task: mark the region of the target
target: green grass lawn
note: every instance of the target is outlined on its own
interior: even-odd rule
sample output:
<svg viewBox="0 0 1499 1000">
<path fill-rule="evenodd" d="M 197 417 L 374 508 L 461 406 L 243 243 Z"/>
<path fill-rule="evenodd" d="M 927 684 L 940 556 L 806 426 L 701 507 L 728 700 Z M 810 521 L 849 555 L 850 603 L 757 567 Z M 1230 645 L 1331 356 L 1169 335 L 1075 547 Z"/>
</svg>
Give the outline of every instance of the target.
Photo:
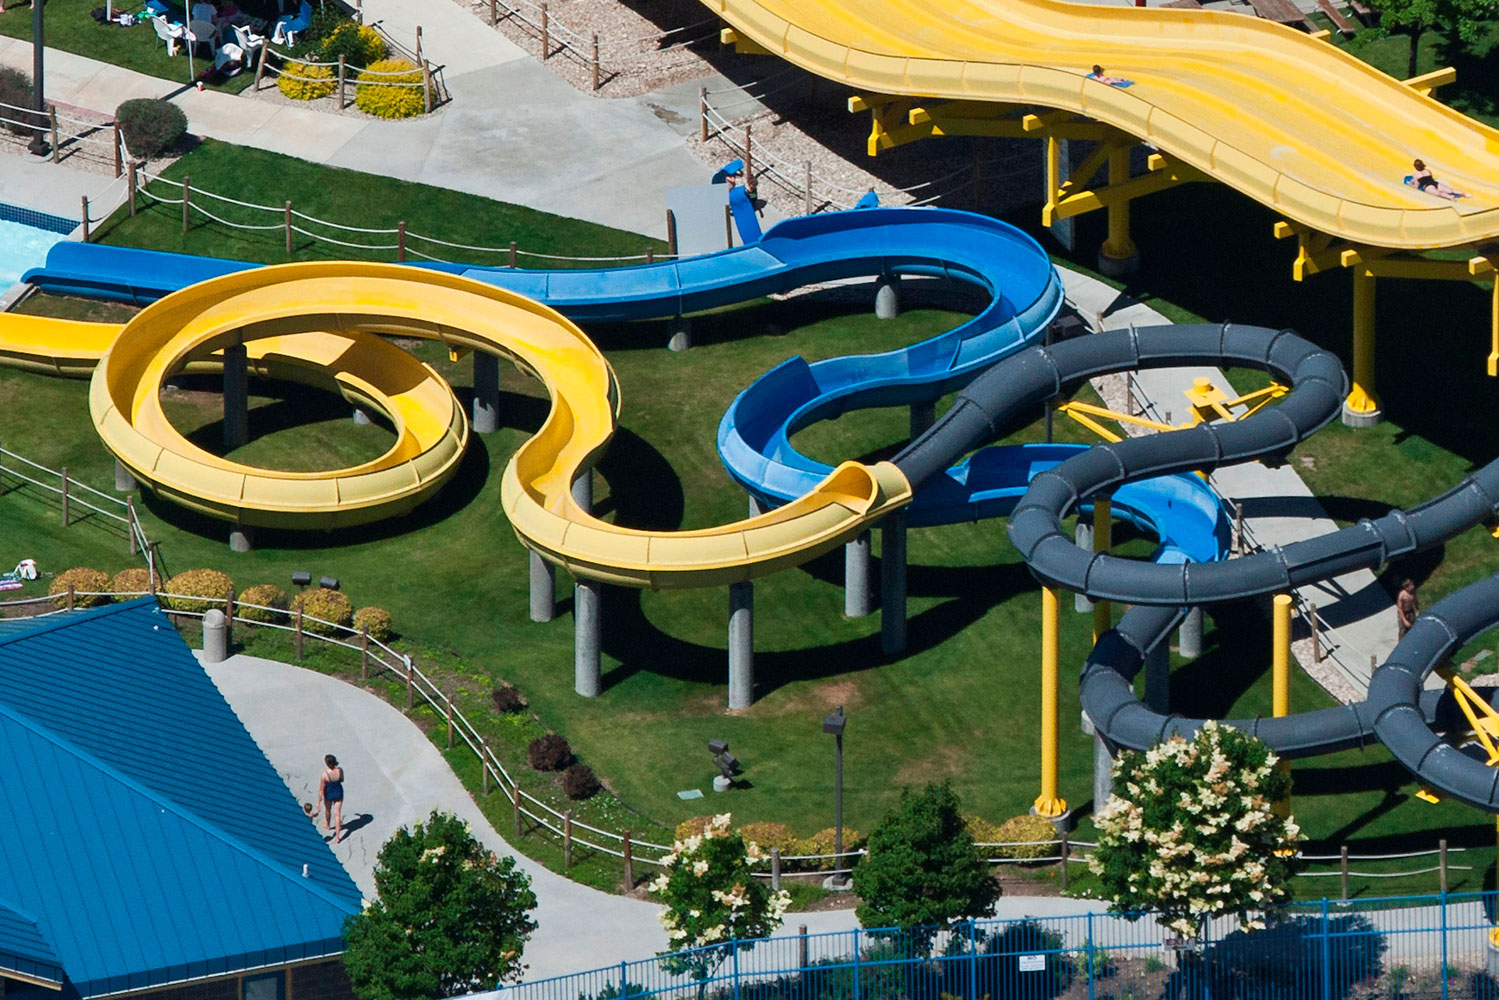
<svg viewBox="0 0 1499 1000">
<path fill-rule="evenodd" d="M 1499 126 L 1499 80 L 1494 73 L 1492 59 L 1499 42 L 1499 20 L 1484 25 L 1476 42 L 1464 42 L 1444 30 L 1427 31 L 1420 37 L 1417 53 L 1418 74 L 1451 65 L 1457 70 L 1457 83 L 1436 90 L 1435 96 L 1453 108 L 1490 125 Z M 1366 29 L 1351 38 L 1344 38 L 1335 31 L 1331 40 L 1366 62 L 1399 79 L 1407 76 L 1411 41 L 1404 35 L 1385 36 L 1378 29 Z"/>
<path fill-rule="evenodd" d="M 505 264 L 512 239 L 522 251 L 600 257 L 640 255 L 666 250 L 664 242 L 574 219 L 564 218 L 437 187 L 324 166 L 270 152 L 206 140 L 163 174 L 176 182 L 188 176 L 198 204 L 233 223 L 278 226 L 270 231 L 232 230 L 195 213 L 188 232 L 183 234 L 181 206 L 156 203 L 142 195 L 134 218 L 124 205 L 99 227 L 94 242 L 270 263 L 317 259 L 395 260 L 395 250 L 360 250 L 294 234 L 292 254 L 286 252 L 281 206 L 290 199 L 296 212 L 348 226 L 394 229 L 404 219 L 409 231 L 467 245 L 505 248 L 502 252 L 487 254 L 438 248 L 412 239 L 411 249 L 480 264 Z M 298 220 L 296 225 L 320 235 L 367 246 L 395 245 L 395 236 L 351 233 Z M 252 211 L 205 197 L 204 191 L 278 209 L 271 213 Z M 180 189 L 161 183 L 148 188 L 164 198 L 181 198 Z"/>
<path fill-rule="evenodd" d="M 141 21 L 131 27 L 96 23 L 89 13 L 100 4 L 99 0 L 47 0 L 44 30 L 47 46 L 133 70 L 187 87 L 193 84 L 187 57 L 180 48 L 176 57 L 169 57 L 164 44 L 156 35 L 149 21 Z M 32 10 L 29 3 L 10 3 L 0 17 L 0 34 L 28 41 L 32 39 Z M 218 90 L 237 94 L 253 83 L 253 72 L 242 72 L 214 86 Z M 114 12 L 142 10 L 141 0 L 124 0 L 113 5 Z M 205 47 L 194 60 L 194 69 L 199 71 L 214 64 Z M 114 114 L 112 106 L 89 109 L 106 114 Z M 164 97 L 170 88 L 163 88 Z"/>
</svg>

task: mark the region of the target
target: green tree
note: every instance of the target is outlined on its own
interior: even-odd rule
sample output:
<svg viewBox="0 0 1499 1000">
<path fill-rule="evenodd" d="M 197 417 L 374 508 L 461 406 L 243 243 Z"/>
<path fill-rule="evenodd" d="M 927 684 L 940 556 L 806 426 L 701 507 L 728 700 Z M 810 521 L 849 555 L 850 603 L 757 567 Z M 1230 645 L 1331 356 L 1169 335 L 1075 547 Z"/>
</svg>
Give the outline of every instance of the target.
<svg viewBox="0 0 1499 1000">
<path fill-rule="evenodd" d="M 674 974 L 686 973 L 703 984 L 737 945 L 742 951 L 752 946 L 749 940 L 768 936 L 778 927 L 790 901 L 789 892 L 771 891 L 766 882 L 753 877 L 752 866 L 762 858 L 758 845 L 745 841 L 741 833 L 729 830 L 730 814 L 716 815 L 699 834 L 674 842 L 672 851 L 663 858 L 663 871 L 648 887 L 666 906 L 659 918 L 675 950 L 695 949 L 686 957 L 675 952 L 662 952 L 662 966 Z"/>
<path fill-rule="evenodd" d="M 895 926 L 913 934 L 913 944 L 923 952 L 930 950 L 935 928 L 960 920 L 988 916 L 1001 891 L 959 812 L 959 800 L 948 784 L 929 784 L 917 794 L 908 789 L 867 840 L 868 855 L 853 871 L 853 887 L 861 901 L 856 914 L 865 927 Z"/>
<path fill-rule="evenodd" d="M 1114 795 L 1095 819 L 1099 844 L 1088 860 L 1115 912 L 1136 913 L 1147 908 L 1164 914 L 1163 923 L 1189 938 L 1196 935 L 1203 920 L 1218 915 L 1236 915 L 1245 930 L 1264 926 L 1255 913 L 1290 899 L 1299 829 L 1291 817 L 1278 815 L 1274 805 L 1290 793 L 1290 780 L 1264 742 L 1209 720 L 1189 742 L 1178 735 L 1146 752 L 1124 752 L 1114 764 Z"/>
<path fill-rule="evenodd" d="M 344 962 L 356 995 L 366 1000 L 429 1000 L 493 988 L 503 982 L 520 978 L 523 945 L 537 926 L 529 915 L 537 904 L 528 877 L 517 869 L 513 858 L 500 858 L 477 842 L 466 823 L 451 814 L 433 811 L 425 823 L 399 830 L 380 850 L 374 875 L 378 899 L 346 922 Z"/>
<path fill-rule="evenodd" d="M 1499 0 L 1370 0 L 1370 5 L 1379 15 L 1380 29 L 1386 33 L 1407 35 L 1411 41 L 1406 78 L 1417 76 L 1419 43 L 1424 33 L 1440 27 L 1449 30 L 1460 40 L 1471 43 L 1478 40 L 1485 22 L 1499 17 Z"/>
</svg>

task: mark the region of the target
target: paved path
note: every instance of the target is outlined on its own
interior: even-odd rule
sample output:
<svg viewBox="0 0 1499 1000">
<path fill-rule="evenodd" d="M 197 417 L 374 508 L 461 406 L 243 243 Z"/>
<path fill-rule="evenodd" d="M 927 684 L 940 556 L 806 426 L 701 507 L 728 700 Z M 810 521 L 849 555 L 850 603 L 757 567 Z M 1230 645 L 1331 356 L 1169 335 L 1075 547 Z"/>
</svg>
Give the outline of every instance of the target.
<svg viewBox="0 0 1499 1000">
<path fill-rule="evenodd" d="M 335 753 L 348 774 L 345 821 L 354 829 L 333 851 L 366 896 L 373 895 L 373 867 L 380 846 L 399 828 L 425 818 L 436 807 L 452 812 L 469 822 L 480 841 L 501 855 L 512 855 L 532 880 L 539 904 L 534 916 L 539 926 L 524 952 L 532 980 L 649 956 L 668 945 L 654 904 L 598 891 L 567 879 L 514 852 L 484 816 L 431 741 L 399 711 L 375 695 L 333 677 L 274 661 L 238 655 L 204 668 L 299 802 L 314 802 L 324 754 Z M 1096 902 L 1046 897 L 1018 897 L 1000 900 L 999 916 L 1053 916 L 1100 910 Z M 855 927 L 853 913 L 845 910 L 789 915 L 784 931 L 805 923 L 813 934 Z"/>
<path fill-rule="evenodd" d="M 1363 699 L 1372 670 L 1371 656 L 1381 663 L 1396 643 L 1396 620 L 1392 599 L 1370 570 L 1361 570 L 1297 589 L 1299 602 L 1318 605 L 1318 617 L 1331 626 L 1323 643 L 1338 677 L 1323 684 L 1342 701 Z M 1210 480 L 1221 495 L 1243 505 L 1246 536 L 1259 547 L 1267 548 L 1332 532 L 1338 528 L 1290 463 L 1274 470 L 1257 461 L 1217 470 Z M 1164 316 L 1144 305 L 1128 299 L 1101 282 L 1072 272 L 1062 271 L 1067 297 L 1094 329 L 1116 329 L 1169 322 Z M 1222 371 L 1213 367 L 1159 369 L 1135 374 L 1136 397 L 1154 407 L 1157 418 L 1169 423 L 1186 421 L 1189 404 L 1184 393 L 1198 377 L 1206 377 L 1219 387 L 1232 390 Z M 1296 644 L 1296 653 L 1306 667 L 1312 651 L 1309 639 Z M 1430 682 L 1440 686 L 1440 678 L 1433 677 Z"/>
</svg>

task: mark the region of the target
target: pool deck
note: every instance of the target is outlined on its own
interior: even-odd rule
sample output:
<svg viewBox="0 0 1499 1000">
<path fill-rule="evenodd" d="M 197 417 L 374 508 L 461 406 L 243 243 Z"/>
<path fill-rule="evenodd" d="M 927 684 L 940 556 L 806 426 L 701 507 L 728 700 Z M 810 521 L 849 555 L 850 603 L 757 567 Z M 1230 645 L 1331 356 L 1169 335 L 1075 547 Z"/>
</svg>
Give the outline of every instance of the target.
<svg viewBox="0 0 1499 1000">
<path fill-rule="evenodd" d="M 27 155 L 0 155 L 0 202 L 76 220 L 81 217 L 81 198 L 87 196 L 91 203 L 90 215 L 99 221 L 115 208 L 123 194 L 124 185 L 109 174 L 84 170 Z"/>
</svg>

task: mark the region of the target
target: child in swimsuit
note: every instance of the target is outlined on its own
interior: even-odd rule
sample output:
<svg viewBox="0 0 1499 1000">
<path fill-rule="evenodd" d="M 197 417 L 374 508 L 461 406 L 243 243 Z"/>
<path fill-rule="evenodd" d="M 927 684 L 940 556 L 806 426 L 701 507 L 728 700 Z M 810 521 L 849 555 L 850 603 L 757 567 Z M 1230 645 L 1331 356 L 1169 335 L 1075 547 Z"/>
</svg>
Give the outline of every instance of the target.
<svg viewBox="0 0 1499 1000">
<path fill-rule="evenodd" d="M 1437 180 L 1422 160 L 1418 158 L 1413 161 L 1413 166 L 1416 172 L 1412 177 L 1411 181 L 1417 189 L 1450 200 L 1454 200 L 1468 196 Z"/>
<path fill-rule="evenodd" d="M 326 768 L 321 777 L 319 789 L 319 803 L 323 806 L 325 826 L 332 831 L 332 842 L 337 843 L 341 838 L 341 809 L 344 796 L 343 787 L 344 773 L 336 758 L 330 754 L 325 756 Z"/>
</svg>

